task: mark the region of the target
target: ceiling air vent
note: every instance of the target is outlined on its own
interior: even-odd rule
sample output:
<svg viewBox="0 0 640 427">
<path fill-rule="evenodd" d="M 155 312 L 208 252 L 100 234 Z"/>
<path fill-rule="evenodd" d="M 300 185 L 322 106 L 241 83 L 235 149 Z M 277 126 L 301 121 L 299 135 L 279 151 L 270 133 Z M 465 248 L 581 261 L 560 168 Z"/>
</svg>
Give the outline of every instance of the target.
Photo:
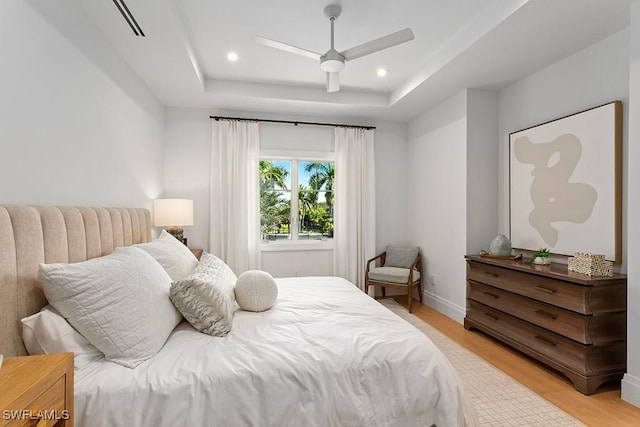
<svg viewBox="0 0 640 427">
<path fill-rule="evenodd" d="M 141 37 L 145 37 L 144 33 L 131 13 L 129 9 L 123 0 L 113 0 L 113 2 L 116 6 L 131 29 L 136 36 Z"/>
</svg>

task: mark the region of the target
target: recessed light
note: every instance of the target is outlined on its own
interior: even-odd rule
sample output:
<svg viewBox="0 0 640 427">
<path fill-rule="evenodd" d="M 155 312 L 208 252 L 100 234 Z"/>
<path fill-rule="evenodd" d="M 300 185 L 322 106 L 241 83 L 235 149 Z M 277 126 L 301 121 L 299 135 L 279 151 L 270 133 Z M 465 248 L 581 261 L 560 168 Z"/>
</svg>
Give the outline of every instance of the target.
<svg viewBox="0 0 640 427">
<path fill-rule="evenodd" d="M 378 68 L 377 70 L 377 74 L 379 77 L 383 77 L 387 74 L 388 70 L 383 68 Z"/>
<path fill-rule="evenodd" d="M 234 52 L 229 52 L 227 55 L 227 59 L 232 62 L 236 62 L 238 59 L 238 55 Z"/>
</svg>

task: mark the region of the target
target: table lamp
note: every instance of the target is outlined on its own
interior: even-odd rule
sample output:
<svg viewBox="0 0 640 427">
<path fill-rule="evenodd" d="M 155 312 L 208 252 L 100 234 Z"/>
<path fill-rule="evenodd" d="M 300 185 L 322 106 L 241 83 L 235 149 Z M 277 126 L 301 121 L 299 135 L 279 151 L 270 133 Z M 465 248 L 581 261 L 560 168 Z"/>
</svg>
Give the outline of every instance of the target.
<svg viewBox="0 0 640 427">
<path fill-rule="evenodd" d="M 165 226 L 167 232 L 171 234 L 186 245 L 187 241 L 183 234 L 183 230 L 182 226 L 192 226 L 194 222 L 193 205 L 193 200 L 187 199 L 155 199 L 153 203 L 154 217 L 154 226 Z"/>
</svg>

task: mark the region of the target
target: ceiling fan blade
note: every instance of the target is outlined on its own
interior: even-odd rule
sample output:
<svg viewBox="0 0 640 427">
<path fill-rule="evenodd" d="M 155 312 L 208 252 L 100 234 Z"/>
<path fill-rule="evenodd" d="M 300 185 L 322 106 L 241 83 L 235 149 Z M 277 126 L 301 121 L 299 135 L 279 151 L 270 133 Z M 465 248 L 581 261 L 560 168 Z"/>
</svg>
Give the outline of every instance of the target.
<svg viewBox="0 0 640 427">
<path fill-rule="evenodd" d="M 327 86 L 327 92 L 332 93 L 330 92 L 335 92 L 339 91 L 340 87 L 339 86 L 339 72 L 326 72 Z"/>
<path fill-rule="evenodd" d="M 321 54 L 305 49 L 273 40 L 259 36 L 254 36 L 255 41 L 264 45 L 282 50 L 287 52 L 304 56 L 316 60 L 320 60 Z"/>
<path fill-rule="evenodd" d="M 351 60 L 379 51 L 389 48 L 394 46 L 414 39 L 414 34 L 410 28 L 404 29 L 360 45 L 346 50 L 340 53 L 345 57 L 346 60 Z"/>
</svg>

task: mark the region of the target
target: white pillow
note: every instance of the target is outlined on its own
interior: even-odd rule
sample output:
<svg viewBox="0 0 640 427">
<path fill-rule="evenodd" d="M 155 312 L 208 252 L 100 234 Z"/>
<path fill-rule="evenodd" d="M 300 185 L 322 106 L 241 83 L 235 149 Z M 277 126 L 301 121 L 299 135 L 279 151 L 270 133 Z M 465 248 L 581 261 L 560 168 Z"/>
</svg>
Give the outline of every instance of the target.
<svg viewBox="0 0 640 427">
<path fill-rule="evenodd" d="M 181 320 L 181 316 L 169 299 L 171 280 L 167 273 L 147 252 L 135 247 L 116 248 L 112 254 L 78 263 L 64 264 L 40 264 L 39 277 L 47 300 L 62 316 L 92 344 L 104 353 L 107 360 L 132 368 L 156 354 L 164 344 L 170 333 Z"/>
<path fill-rule="evenodd" d="M 182 279 L 188 276 L 198 264 L 198 260 L 188 247 L 174 237 L 165 230 L 163 230 L 158 238 L 148 243 L 136 244 L 134 246 L 142 249 L 149 253 L 167 272 L 173 281 Z"/>
<path fill-rule="evenodd" d="M 47 305 L 39 312 L 22 319 L 22 335 L 26 350 L 30 355 L 59 353 L 70 352 L 74 353 L 74 363 L 75 369 L 80 369 L 97 359 L 102 358 L 103 354 L 84 337 L 79 333 L 51 306 Z"/>
<path fill-rule="evenodd" d="M 275 279 L 267 272 L 259 270 L 249 270 L 242 273 L 236 281 L 235 292 L 236 301 L 243 310 L 257 312 L 268 310 L 275 304 L 278 293 L 278 288 Z"/>
<path fill-rule="evenodd" d="M 222 337 L 227 335 L 231 329 L 233 320 L 233 315 L 237 308 L 234 295 L 236 277 L 232 270 L 220 259 L 210 253 L 203 253 L 196 269 L 185 279 L 173 282 L 171 286 L 170 297 L 174 304 L 182 314 L 192 325 L 195 329 L 209 335 Z"/>
</svg>

